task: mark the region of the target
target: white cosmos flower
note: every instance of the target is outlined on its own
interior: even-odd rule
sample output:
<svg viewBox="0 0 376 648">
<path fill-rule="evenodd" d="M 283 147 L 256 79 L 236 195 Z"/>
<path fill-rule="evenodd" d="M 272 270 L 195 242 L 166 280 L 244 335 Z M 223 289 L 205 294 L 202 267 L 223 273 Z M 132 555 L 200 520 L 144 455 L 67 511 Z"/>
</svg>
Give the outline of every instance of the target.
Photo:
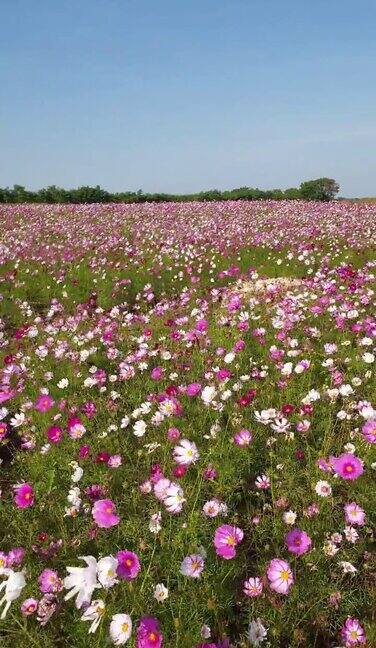
<svg viewBox="0 0 376 648">
<path fill-rule="evenodd" d="M 100 559 L 97 564 L 97 573 L 98 579 L 101 585 L 106 589 L 110 588 L 117 583 L 118 583 L 117 574 L 118 561 L 112 556 L 107 556 Z"/>
<path fill-rule="evenodd" d="M 68 575 L 63 581 L 65 589 L 70 590 L 65 596 L 65 600 L 68 600 L 76 595 L 76 602 L 75 602 L 77 609 L 80 609 L 84 603 L 90 603 L 94 590 L 101 587 L 97 580 L 97 560 L 92 556 L 83 556 L 78 558 L 84 561 L 87 566 L 85 567 L 67 567 Z"/>
<path fill-rule="evenodd" d="M 5 569 L 3 574 L 8 576 L 7 580 L 3 581 L 0 585 L 0 591 L 4 589 L 5 591 L 3 596 L 0 601 L 0 607 L 4 602 L 5 605 L 1 615 L 1 619 L 4 619 L 10 607 L 12 602 L 18 598 L 21 594 L 22 589 L 25 587 L 26 583 L 25 577 L 23 571 L 16 572 L 11 569 Z"/>
<path fill-rule="evenodd" d="M 133 432 L 136 437 L 140 437 L 144 436 L 146 429 L 146 424 L 144 421 L 140 420 L 138 422 L 137 420 L 133 427 Z"/>
<path fill-rule="evenodd" d="M 179 464 L 188 465 L 197 461 L 199 457 L 199 455 L 196 444 L 186 439 L 182 439 L 179 444 L 175 446 L 173 452 L 175 461 Z"/>
<path fill-rule="evenodd" d="M 339 563 L 343 570 L 343 573 L 349 573 L 353 574 L 357 572 L 357 570 L 352 563 L 345 561 L 340 561 Z"/>
<path fill-rule="evenodd" d="M 105 604 L 103 600 L 100 599 L 93 601 L 93 602 L 85 611 L 81 617 L 81 620 L 86 621 L 92 621 L 88 633 L 91 634 L 95 633 L 100 623 L 102 617 L 105 611 Z"/>
<path fill-rule="evenodd" d="M 126 614 L 115 614 L 112 618 L 110 625 L 110 636 L 113 643 L 118 646 L 126 643 L 129 639 L 131 635 L 132 631 L 132 622 L 130 616 Z"/>
<path fill-rule="evenodd" d="M 201 398 L 206 405 L 208 405 L 214 400 L 217 393 L 216 388 L 213 386 L 207 386 L 202 390 L 201 397 Z"/>
<path fill-rule="evenodd" d="M 69 386 L 69 382 L 67 378 L 62 378 L 57 384 L 57 385 L 60 389 L 64 389 Z"/>
<path fill-rule="evenodd" d="M 164 504 L 168 512 L 173 513 L 178 513 L 181 511 L 186 500 L 184 497 L 184 493 L 182 489 L 178 484 L 172 483 L 168 488 L 166 493 L 166 497 L 164 500 Z"/>
<path fill-rule="evenodd" d="M 72 482 L 77 483 L 82 477 L 84 472 L 82 468 L 81 467 L 77 465 L 75 468 L 73 473 L 71 477 Z"/>
<path fill-rule="evenodd" d="M 273 408 L 269 408 L 271 409 L 265 409 L 260 412 L 259 411 L 255 411 L 254 415 L 257 421 L 258 422 L 264 425 L 268 425 L 275 418 L 277 414 L 277 411 Z"/>
<path fill-rule="evenodd" d="M 248 634 L 248 638 L 251 645 L 256 646 L 260 645 L 263 642 L 267 635 L 267 630 L 260 621 L 259 617 L 258 619 L 251 621 L 249 625 Z"/>
<path fill-rule="evenodd" d="M 160 583 L 155 586 L 154 591 L 154 597 L 158 602 L 162 602 L 166 600 L 167 599 L 169 594 L 168 590 L 163 583 Z"/>
<path fill-rule="evenodd" d="M 322 480 L 320 480 L 316 483 L 315 487 L 315 491 L 319 496 L 324 497 L 331 495 L 332 491 L 330 484 L 326 481 Z"/>
<path fill-rule="evenodd" d="M 10 423 L 12 427 L 20 427 L 25 422 L 26 418 L 24 413 L 22 411 L 21 413 L 17 413 L 11 418 Z"/>
</svg>

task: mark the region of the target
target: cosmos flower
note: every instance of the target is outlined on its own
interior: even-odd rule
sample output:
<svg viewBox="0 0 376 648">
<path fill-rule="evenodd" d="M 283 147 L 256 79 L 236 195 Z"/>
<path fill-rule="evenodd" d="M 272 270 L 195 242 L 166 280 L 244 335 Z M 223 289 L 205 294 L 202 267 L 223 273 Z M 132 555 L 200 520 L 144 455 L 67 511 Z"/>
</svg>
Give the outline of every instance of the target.
<svg viewBox="0 0 376 648">
<path fill-rule="evenodd" d="M 182 439 L 179 444 L 175 446 L 173 452 L 175 461 L 179 464 L 190 465 L 191 463 L 195 463 L 198 459 L 199 455 L 196 444 L 186 439 Z"/>
<path fill-rule="evenodd" d="M 238 527 L 225 524 L 216 529 L 214 539 L 214 544 L 217 555 L 227 560 L 234 558 L 236 554 L 236 546 L 243 540 L 244 532 Z"/>
<path fill-rule="evenodd" d="M 21 605 L 21 612 L 23 616 L 29 616 L 33 614 L 37 611 L 38 606 L 38 602 L 36 599 L 32 598 L 27 598 L 29 599 L 25 599 Z"/>
<path fill-rule="evenodd" d="M 341 630 L 341 639 L 345 644 L 346 648 L 352 648 L 353 646 L 357 646 L 366 644 L 366 638 L 364 630 L 360 623 L 358 619 L 348 617 L 345 622 Z"/>
<path fill-rule="evenodd" d="M 34 502 L 34 493 L 31 485 L 27 483 L 22 483 L 24 484 L 19 484 L 13 487 L 14 491 L 14 499 L 15 503 L 18 508 L 25 508 L 33 506 Z"/>
<path fill-rule="evenodd" d="M 375 444 L 376 442 L 376 419 L 368 419 L 364 424 L 362 428 L 362 433 L 364 438 L 367 442 L 371 444 Z"/>
<path fill-rule="evenodd" d="M 124 579 L 129 581 L 135 579 L 138 575 L 141 569 L 140 561 L 137 555 L 133 552 L 126 550 L 122 550 L 117 553 L 116 558 L 118 563 L 116 572 L 120 579 Z"/>
<path fill-rule="evenodd" d="M 181 564 L 180 571 L 183 575 L 198 579 L 200 577 L 205 565 L 203 557 L 199 554 L 192 554 L 186 557 L 185 557 Z"/>
<path fill-rule="evenodd" d="M 21 594 L 22 590 L 25 586 L 26 582 L 24 574 L 22 571 L 16 572 L 11 569 L 7 570 L 7 579 L 0 583 L 0 592 L 4 589 L 4 594 L 0 601 L 0 606 L 5 603 L 0 619 L 2 620 L 5 618 L 10 607 L 12 602 L 18 598 Z"/>
<path fill-rule="evenodd" d="M 361 526 L 365 525 L 365 511 L 355 502 L 345 504 L 344 509 L 345 515 L 345 519 L 348 524 L 355 524 Z"/>
<path fill-rule="evenodd" d="M 56 571 L 49 569 L 44 569 L 40 575 L 38 579 L 39 586 L 42 593 L 55 593 L 60 592 L 63 588 L 63 582 L 59 577 Z"/>
<path fill-rule="evenodd" d="M 102 587 L 106 589 L 110 588 L 115 585 L 118 581 L 117 577 L 118 560 L 111 556 L 105 556 L 98 561 L 97 566 L 97 574 L 98 580 Z"/>
<path fill-rule="evenodd" d="M 267 570 L 267 575 L 271 589 L 278 593 L 285 594 L 287 595 L 294 581 L 293 575 L 289 563 L 282 559 L 274 558 L 269 564 Z"/>
<path fill-rule="evenodd" d="M 235 433 L 233 438 L 235 444 L 242 447 L 246 447 L 249 446 L 252 440 L 252 435 L 250 431 L 244 428 L 239 431 Z"/>
<path fill-rule="evenodd" d="M 42 413 L 46 413 L 47 412 L 53 407 L 54 403 L 54 402 L 51 396 L 47 394 L 40 394 L 37 399 L 35 405 L 35 409 Z"/>
<path fill-rule="evenodd" d="M 81 617 L 81 620 L 86 621 L 91 621 L 88 633 L 91 634 L 95 633 L 100 623 L 102 618 L 105 611 L 105 604 L 103 600 L 99 599 L 92 602 L 85 610 Z"/>
<path fill-rule="evenodd" d="M 243 591 L 245 595 L 251 598 L 257 597 L 261 595 L 263 591 L 263 584 L 262 580 L 258 577 L 253 577 L 243 582 Z"/>
<path fill-rule="evenodd" d="M 132 632 L 132 622 L 129 614 L 122 614 L 117 614 L 113 615 L 110 625 L 110 637 L 113 643 L 117 646 L 125 644 L 131 636 Z"/>
<path fill-rule="evenodd" d="M 159 624 L 157 620 L 153 617 L 142 617 L 139 623 L 137 630 L 137 641 L 136 648 L 161 648 L 163 642 L 163 638 L 160 632 L 159 628 Z"/>
<path fill-rule="evenodd" d="M 345 453 L 336 458 L 334 458 L 333 463 L 333 468 L 336 474 L 347 480 L 355 480 L 362 475 L 364 469 L 361 460 L 357 457 L 349 453 Z"/>
<path fill-rule="evenodd" d="M 258 617 L 256 620 L 252 620 L 249 625 L 248 632 L 248 640 L 252 646 L 259 646 L 264 640 L 267 636 L 267 629 L 263 625 L 260 619 Z"/>
<path fill-rule="evenodd" d="M 109 499 L 103 499 L 95 501 L 92 511 L 92 515 L 95 521 L 99 527 L 104 528 L 109 528 L 118 524 L 119 524 L 120 520 L 119 516 L 116 513 L 116 508 L 114 503 Z"/>
<path fill-rule="evenodd" d="M 295 528 L 288 532 L 285 537 L 285 543 L 289 551 L 294 554 L 299 556 L 305 553 L 310 550 L 312 542 L 311 539 L 306 532 L 303 531 L 298 528 Z"/>
<path fill-rule="evenodd" d="M 70 590 L 65 596 L 65 600 L 69 600 L 71 598 L 76 596 L 76 608 L 80 609 L 84 603 L 86 604 L 90 604 L 93 593 L 95 589 L 100 587 L 100 584 L 97 580 L 97 560 L 92 556 L 83 556 L 79 558 L 86 563 L 87 567 L 67 567 L 68 576 L 64 578 L 63 584 L 65 589 Z"/>
</svg>

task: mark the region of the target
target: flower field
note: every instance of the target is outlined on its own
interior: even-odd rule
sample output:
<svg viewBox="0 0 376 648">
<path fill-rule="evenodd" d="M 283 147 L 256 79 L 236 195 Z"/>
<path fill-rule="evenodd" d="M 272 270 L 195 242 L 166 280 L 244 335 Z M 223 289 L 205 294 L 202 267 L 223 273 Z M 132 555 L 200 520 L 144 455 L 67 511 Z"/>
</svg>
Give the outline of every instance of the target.
<svg viewBox="0 0 376 648">
<path fill-rule="evenodd" d="M 51 648 L 122 645 L 138 648 L 340 647 L 376 646 L 376 565 L 375 542 L 376 494 L 376 321 L 375 312 L 376 240 L 376 204 L 369 203 L 241 202 L 227 202 L 125 205 L 2 205 L 0 211 L 0 646 Z"/>
</svg>

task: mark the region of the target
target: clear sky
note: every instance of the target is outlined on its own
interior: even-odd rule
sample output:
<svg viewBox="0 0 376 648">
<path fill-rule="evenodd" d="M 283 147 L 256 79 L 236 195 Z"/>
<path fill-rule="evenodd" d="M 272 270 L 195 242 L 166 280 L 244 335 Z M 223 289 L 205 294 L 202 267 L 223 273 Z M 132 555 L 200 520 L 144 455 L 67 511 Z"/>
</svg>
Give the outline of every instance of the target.
<svg viewBox="0 0 376 648">
<path fill-rule="evenodd" d="M 338 179 L 342 196 L 376 195 L 376 0 L 0 0 L 0 187 L 19 183 L 35 189 L 51 184 L 68 187 L 97 183 L 109 190 L 130 190 L 186 192 L 210 188 L 221 189 L 247 185 L 263 188 L 297 186 L 302 180 L 325 175 Z"/>
</svg>

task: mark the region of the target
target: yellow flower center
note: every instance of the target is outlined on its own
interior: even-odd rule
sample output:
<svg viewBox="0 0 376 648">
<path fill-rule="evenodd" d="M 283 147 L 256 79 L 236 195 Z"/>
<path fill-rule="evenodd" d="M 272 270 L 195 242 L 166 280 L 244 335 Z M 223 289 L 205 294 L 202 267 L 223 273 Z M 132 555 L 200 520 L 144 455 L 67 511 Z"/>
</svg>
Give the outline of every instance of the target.
<svg viewBox="0 0 376 648">
<path fill-rule="evenodd" d="M 289 572 L 286 570 L 282 570 L 280 574 L 280 576 L 281 580 L 286 581 L 288 581 L 289 577 Z"/>
</svg>

